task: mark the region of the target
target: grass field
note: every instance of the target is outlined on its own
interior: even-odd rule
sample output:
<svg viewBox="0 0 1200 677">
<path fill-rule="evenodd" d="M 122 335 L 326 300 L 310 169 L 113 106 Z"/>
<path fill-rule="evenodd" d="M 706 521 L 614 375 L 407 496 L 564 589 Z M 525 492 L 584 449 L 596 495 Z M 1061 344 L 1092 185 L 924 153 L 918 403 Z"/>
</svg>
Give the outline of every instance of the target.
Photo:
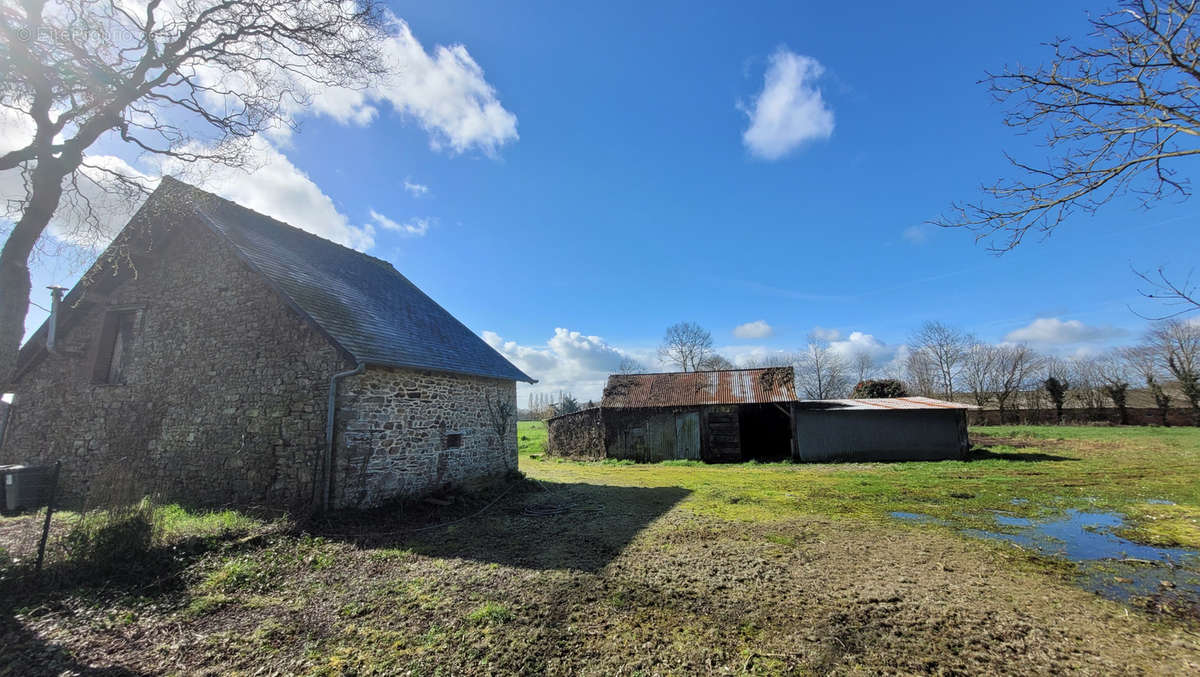
<svg viewBox="0 0 1200 677">
<path fill-rule="evenodd" d="M 1161 606 L 1123 605 L 1078 588 L 1071 564 L 999 543 L 963 536 L 959 528 L 987 525 L 995 512 L 1039 518 L 1078 508 L 1116 511 L 1128 517 L 1128 536 L 1142 542 L 1200 547 L 1200 431 L 1193 429 L 1058 427 L 972 429 L 977 448 L 970 461 L 933 463 L 709 466 L 675 461 L 651 465 L 564 461 L 543 457 L 544 427 L 522 423 L 519 429 L 521 470 L 530 478 L 457 499 L 449 506 L 415 505 L 340 519 L 285 533 L 222 517 L 228 533 L 170 553 L 119 581 L 65 584 L 43 592 L 13 591 L 0 606 L 0 675 L 112 667 L 114 674 L 264 672 L 315 674 L 609 674 L 966 672 L 1022 674 L 1051 672 L 1177 674 L 1200 671 L 1200 641 L 1196 619 Z M 941 522 L 917 524 L 892 519 L 892 511 L 921 513 Z"/>
</svg>

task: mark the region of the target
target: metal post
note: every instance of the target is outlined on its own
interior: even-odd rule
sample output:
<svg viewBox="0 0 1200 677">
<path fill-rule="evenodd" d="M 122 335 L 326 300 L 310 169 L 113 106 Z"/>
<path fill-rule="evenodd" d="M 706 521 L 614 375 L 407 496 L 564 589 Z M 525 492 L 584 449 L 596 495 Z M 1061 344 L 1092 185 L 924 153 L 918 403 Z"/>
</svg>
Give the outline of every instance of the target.
<svg viewBox="0 0 1200 677">
<path fill-rule="evenodd" d="M 51 523 L 51 519 L 55 504 L 61 461 L 56 461 L 52 473 L 44 523 L 41 538 L 39 544 L 36 565 L 36 571 L 39 575 L 43 566 L 45 552 Z"/>
</svg>

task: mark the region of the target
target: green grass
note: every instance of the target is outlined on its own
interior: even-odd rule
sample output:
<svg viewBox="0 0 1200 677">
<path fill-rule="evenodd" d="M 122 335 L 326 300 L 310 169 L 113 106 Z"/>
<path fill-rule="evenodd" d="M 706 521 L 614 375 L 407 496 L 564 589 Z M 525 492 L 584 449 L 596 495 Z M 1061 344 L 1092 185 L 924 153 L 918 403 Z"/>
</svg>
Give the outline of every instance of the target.
<svg viewBox="0 0 1200 677">
<path fill-rule="evenodd" d="M 1046 516 L 1072 508 L 1113 510 L 1124 514 L 1129 520 L 1128 536 L 1147 543 L 1200 547 L 1200 428 L 1029 426 L 972 427 L 978 443 L 972 460 L 904 463 L 754 464 L 709 465 L 690 461 L 669 461 L 653 464 L 629 464 L 612 461 L 580 462 L 533 457 L 541 450 L 531 446 L 536 436 L 544 435 L 544 426 L 521 424 L 518 429 L 530 439 L 520 468 L 531 477 L 551 481 L 658 487 L 678 486 L 692 491 L 682 506 L 699 514 L 752 522 L 785 520 L 802 513 L 885 520 L 892 511 L 922 513 L 963 526 L 991 526 L 991 511 L 1000 510 L 1026 517 Z M 1146 503 L 1152 500 L 1169 500 L 1176 505 Z"/>
</svg>

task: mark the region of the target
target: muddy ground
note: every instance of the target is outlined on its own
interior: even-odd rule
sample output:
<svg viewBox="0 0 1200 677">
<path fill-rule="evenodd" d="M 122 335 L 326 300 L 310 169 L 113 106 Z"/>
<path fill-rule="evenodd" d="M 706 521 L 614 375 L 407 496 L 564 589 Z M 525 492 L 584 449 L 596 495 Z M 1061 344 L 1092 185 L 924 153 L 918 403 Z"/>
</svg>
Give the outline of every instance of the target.
<svg viewBox="0 0 1200 677">
<path fill-rule="evenodd" d="M 906 524 L 809 516 L 763 524 L 724 519 L 689 511 L 685 489 L 521 482 L 501 492 L 457 500 L 450 506 L 371 515 L 310 527 L 316 536 L 290 533 L 209 542 L 198 552 L 178 553 L 148 572 L 101 586 L 61 583 L 52 591 L 6 590 L 0 634 L 0 675 L 53 674 L 670 674 L 783 673 L 1194 674 L 1200 671 L 1200 637 L 1194 624 L 1144 613 L 1086 593 L 1050 568 L 1004 548 Z M 449 527 L 410 531 L 445 519 L 461 519 Z M 484 513 L 462 520 L 495 500 Z"/>
</svg>

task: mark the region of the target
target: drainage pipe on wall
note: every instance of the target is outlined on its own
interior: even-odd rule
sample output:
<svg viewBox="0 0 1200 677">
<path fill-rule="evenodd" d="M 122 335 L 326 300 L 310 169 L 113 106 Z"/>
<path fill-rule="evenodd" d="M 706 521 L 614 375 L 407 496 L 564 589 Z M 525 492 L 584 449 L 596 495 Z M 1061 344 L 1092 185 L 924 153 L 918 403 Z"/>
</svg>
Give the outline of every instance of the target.
<svg viewBox="0 0 1200 677">
<path fill-rule="evenodd" d="M 344 378 L 363 373 L 366 367 L 365 363 L 358 363 L 354 369 L 340 372 L 333 374 L 330 381 L 327 408 L 326 435 L 326 446 L 323 459 L 325 472 L 321 508 L 323 512 L 329 509 L 333 479 L 333 454 L 335 439 L 335 415 L 338 387 L 339 382 Z"/>
</svg>

